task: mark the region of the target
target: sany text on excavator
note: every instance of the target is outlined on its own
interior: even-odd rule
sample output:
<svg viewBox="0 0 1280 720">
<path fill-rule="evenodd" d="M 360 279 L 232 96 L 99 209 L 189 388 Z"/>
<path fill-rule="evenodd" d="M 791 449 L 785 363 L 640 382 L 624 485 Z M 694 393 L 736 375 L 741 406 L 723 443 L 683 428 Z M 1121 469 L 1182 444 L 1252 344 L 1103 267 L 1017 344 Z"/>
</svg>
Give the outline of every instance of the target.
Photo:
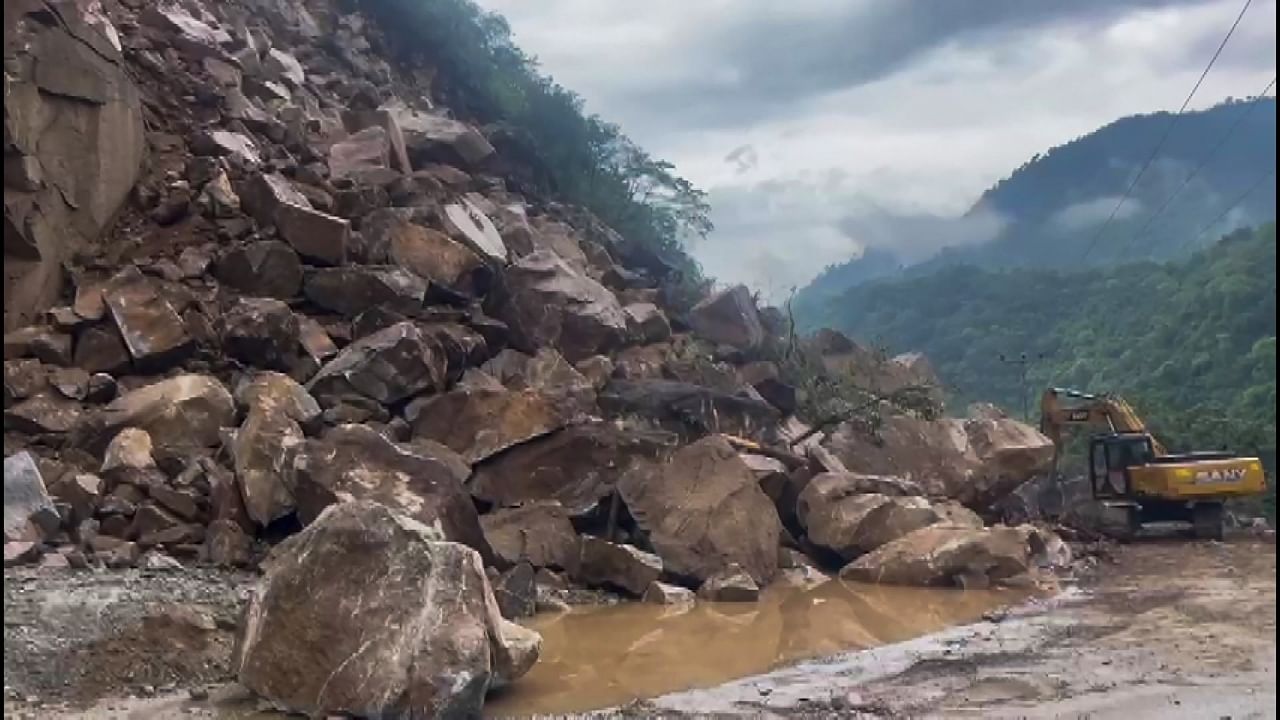
<svg viewBox="0 0 1280 720">
<path fill-rule="evenodd" d="M 1267 490 L 1264 472 L 1259 458 L 1237 456 L 1226 452 L 1169 453 L 1161 442 L 1151 434 L 1132 406 L 1120 396 L 1109 394 L 1095 395 L 1062 388 L 1049 388 L 1041 398 L 1041 430 L 1056 445 L 1052 477 L 1057 478 L 1064 445 L 1063 429 L 1085 426 L 1102 430 L 1091 437 L 1089 448 L 1089 476 L 1093 497 L 1107 506 L 1118 519 L 1114 532 L 1121 537 L 1131 537 L 1147 522 L 1190 521 L 1198 538 L 1217 539 L 1222 538 L 1225 500 L 1260 494 Z"/>
</svg>

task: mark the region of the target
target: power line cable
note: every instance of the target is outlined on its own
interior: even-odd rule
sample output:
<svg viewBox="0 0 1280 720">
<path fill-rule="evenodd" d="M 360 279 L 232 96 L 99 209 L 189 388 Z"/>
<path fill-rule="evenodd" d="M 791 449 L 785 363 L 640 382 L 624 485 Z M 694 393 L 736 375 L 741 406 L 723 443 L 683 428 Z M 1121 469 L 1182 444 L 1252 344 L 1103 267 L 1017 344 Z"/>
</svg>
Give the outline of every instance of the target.
<svg viewBox="0 0 1280 720">
<path fill-rule="evenodd" d="M 1095 248 L 1102 236 L 1131 194 L 1140 180 L 1157 156 L 1167 141 L 1178 119 L 1188 106 L 1242 20 L 1253 0 L 1245 0 L 1244 4 L 1232 25 L 1211 58 L 1208 64 L 1179 109 L 1170 120 L 1163 134 L 1137 174 L 1129 184 L 1121 198 L 1111 212 L 1107 219 L 1094 235 L 1081 259 L 1085 261 Z"/>
<path fill-rule="evenodd" d="M 1160 215 L 1171 205 L 1173 201 L 1210 162 L 1249 116 L 1263 103 L 1259 102 L 1265 98 L 1277 81 L 1274 76 L 1264 89 L 1256 96 L 1246 103 L 1247 105 L 1219 140 L 1202 159 L 1198 165 L 1166 199 L 1164 203 L 1150 215 L 1142 227 L 1131 236 L 1130 240 L 1124 247 L 1126 252 L 1137 243 Z"/>
</svg>

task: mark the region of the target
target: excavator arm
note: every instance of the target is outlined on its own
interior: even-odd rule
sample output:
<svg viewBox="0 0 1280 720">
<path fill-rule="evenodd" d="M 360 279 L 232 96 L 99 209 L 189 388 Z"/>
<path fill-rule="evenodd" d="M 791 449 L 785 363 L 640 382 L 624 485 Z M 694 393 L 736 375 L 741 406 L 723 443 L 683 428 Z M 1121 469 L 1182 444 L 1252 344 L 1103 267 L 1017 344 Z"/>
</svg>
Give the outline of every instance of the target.
<svg viewBox="0 0 1280 720">
<path fill-rule="evenodd" d="M 1053 441 L 1055 448 L 1054 471 L 1056 475 L 1062 448 L 1064 429 L 1073 426 L 1084 426 L 1102 429 L 1118 433 L 1139 433 L 1151 436 L 1152 448 L 1156 456 L 1167 455 L 1167 450 L 1158 439 L 1152 436 L 1145 423 L 1130 403 L 1120 396 L 1108 393 L 1097 395 L 1064 388 L 1048 388 L 1041 397 L 1041 431 Z"/>
</svg>

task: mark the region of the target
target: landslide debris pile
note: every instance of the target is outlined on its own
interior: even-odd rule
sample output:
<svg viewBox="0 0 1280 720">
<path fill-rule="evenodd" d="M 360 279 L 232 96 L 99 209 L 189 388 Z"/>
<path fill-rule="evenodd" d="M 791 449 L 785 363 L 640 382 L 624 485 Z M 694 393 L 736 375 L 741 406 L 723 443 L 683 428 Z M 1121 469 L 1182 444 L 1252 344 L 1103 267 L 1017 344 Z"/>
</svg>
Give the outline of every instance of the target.
<svg viewBox="0 0 1280 720">
<path fill-rule="evenodd" d="M 187 564 L 260 568 L 234 665 L 243 684 L 284 708 L 311 714 L 401 715 L 477 712 L 487 690 L 517 678 L 536 661 L 540 639 L 507 619 L 560 605 L 570 586 L 600 587 L 653 602 L 748 601 L 773 581 L 813 576 L 817 564 L 857 580 L 967 586 L 1031 581 L 1038 564 L 1063 561 L 1061 541 L 1033 527 L 985 528 L 977 513 L 1044 468 L 1053 451 L 1039 433 L 988 410 L 964 420 L 890 414 L 874 436 L 854 422 L 810 435 L 794 414 L 804 393 L 779 370 L 782 323 L 742 286 L 712 293 L 690 308 L 668 301 L 668 269 L 659 262 L 622 264 L 629 242 L 587 212 L 509 190 L 509 167 L 480 129 L 436 106 L 427 69 L 394 64 L 378 54 L 380 30 L 345 3 L 291 0 L 159 3 L 40 1 L 5 8 L 5 563 L 75 569 Z M 931 377 L 917 355 L 880 362 L 848 339 L 830 332 L 809 344 L 828 373 L 862 373 L 878 391 Z"/>
</svg>

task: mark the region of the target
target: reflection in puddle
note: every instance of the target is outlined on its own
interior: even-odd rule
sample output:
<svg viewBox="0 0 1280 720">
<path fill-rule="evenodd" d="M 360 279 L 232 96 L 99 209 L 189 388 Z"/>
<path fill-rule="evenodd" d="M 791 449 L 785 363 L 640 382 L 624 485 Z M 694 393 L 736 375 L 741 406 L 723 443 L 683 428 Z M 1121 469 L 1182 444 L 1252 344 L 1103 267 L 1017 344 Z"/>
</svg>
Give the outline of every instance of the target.
<svg viewBox="0 0 1280 720">
<path fill-rule="evenodd" d="M 613 706 L 684 689 L 711 686 L 805 659 L 902 641 L 978 619 L 986 610 L 1023 599 L 1026 595 L 1015 591 L 969 591 L 848 584 L 833 580 L 813 588 L 772 587 L 757 604 L 702 603 L 684 608 L 633 603 L 613 606 L 579 608 L 569 613 L 535 618 L 528 624 L 543 634 L 542 656 L 530 673 L 487 702 L 486 714 L 494 716 L 577 712 Z"/>
</svg>

